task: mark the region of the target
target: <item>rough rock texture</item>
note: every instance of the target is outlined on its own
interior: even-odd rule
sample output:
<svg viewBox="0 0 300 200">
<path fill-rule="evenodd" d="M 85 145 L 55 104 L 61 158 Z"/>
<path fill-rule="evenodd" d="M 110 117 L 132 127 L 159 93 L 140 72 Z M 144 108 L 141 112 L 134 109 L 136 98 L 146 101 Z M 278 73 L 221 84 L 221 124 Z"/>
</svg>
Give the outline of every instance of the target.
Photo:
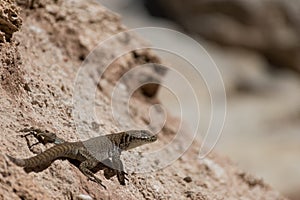
<svg viewBox="0 0 300 200">
<path fill-rule="evenodd" d="M 300 8 L 300 2 L 296 0 L 287 1 L 283 0 L 256 0 L 252 1 L 240 0 L 189 0 L 185 1 L 179 0 L 172 1 L 154 0 L 147 1 L 148 8 L 156 15 L 162 15 L 171 18 L 183 26 L 183 28 L 192 34 L 198 35 L 206 39 L 228 46 L 240 47 L 250 49 L 260 53 L 272 64 L 276 66 L 288 67 L 300 72 Z"/>
<path fill-rule="evenodd" d="M 72 0 L 48 1 L 40 4 L 32 10 L 22 10 L 23 24 L 21 31 L 14 35 L 11 43 L 1 44 L 0 55 L 1 64 L 0 101 L 0 125 L 1 129 L 0 148 L 0 199 L 87 199 L 91 198 L 96 199 L 204 199 L 285 199 L 261 180 L 238 169 L 226 158 L 213 154 L 203 160 L 197 160 L 199 141 L 195 141 L 188 151 L 171 165 L 161 170 L 150 173 L 136 174 L 130 174 L 127 186 L 120 186 L 115 177 L 111 180 L 104 180 L 107 190 L 92 182 L 87 181 L 86 177 L 76 168 L 67 161 L 56 161 L 47 169 L 39 173 L 27 173 L 7 160 L 5 154 L 21 157 L 29 157 L 42 150 L 46 150 L 44 146 L 40 145 L 30 150 L 18 130 L 30 126 L 39 127 L 53 131 L 66 140 L 74 141 L 79 139 L 76 130 L 73 113 L 72 96 L 74 92 L 74 81 L 82 61 L 87 55 L 99 42 L 116 33 L 125 30 L 116 14 L 110 12 L 94 1 Z M 113 87 L 123 73 L 139 63 L 159 61 L 157 57 L 147 50 L 127 54 L 115 61 L 105 75 L 98 89 L 95 99 L 99 122 L 85 122 L 92 132 L 106 134 L 122 130 L 111 117 L 110 93 Z M 150 91 L 146 88 L 132 97 L 130 107 L 133 112 L 132 119 L 137 125 L 145 126 L 148 122 L 147 109 L 157 99 L 146 97 L 155 95 L 157 87 L 150 90 L 151 95 L 141 95 Z M 178 125 L 177 120 L 169 118 L 159 136 L 159 142 L 140 148 L 141 151 L 149 151 L 161 148 L 172 140 Z M 116 46 L 112 45 L 105 53 L 100 55 L 104 62 L 117 52 Z M 179 141 L 167 156 L 171 156 L 179 151 L 181 147 Z M 152 166 L 160 163 L 150 162 L 146 159 L 144 165 Z M 125 165 L 132 164 L 125 156 Z M 124 41 L 119 42 L 126 48 Z M 103 178 L 101 171 L 97 175 Z M 136 38 L 137 43 L 143 42 Z M 153 74 L 157 77 L 162 74 Z M 162 114 L 157 110 L 157 115 Z"/>
<path fill-rule="evenodd" d="M 11 37 L 12 37 L 13 33 L 19 30 L 22 23 L 22 21 L 19 15 L 19 10 L 16 5 L 13 4 L 14 1 L 12 0 L 1 0 L 0 9 L 0 42 L 10 41 Z"/>
</svg>

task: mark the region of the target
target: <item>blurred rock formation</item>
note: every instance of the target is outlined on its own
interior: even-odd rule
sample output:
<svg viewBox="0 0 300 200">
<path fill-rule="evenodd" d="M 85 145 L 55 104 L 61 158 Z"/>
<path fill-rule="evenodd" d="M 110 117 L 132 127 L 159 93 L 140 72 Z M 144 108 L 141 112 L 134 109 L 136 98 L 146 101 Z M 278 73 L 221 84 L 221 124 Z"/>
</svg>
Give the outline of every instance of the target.
<svg viewBox="0 0 300 200">
<path fill-rule="evenodd" d="M 238 47 L 252 50 L 263 55 L 272 66 L 283 67 L 287 67 L 300 73 L 300 1 L 294 0 L 287 1 L 285 0 L 254 0 L 250 1 L 244 0 L 177 0 L 170 1 L 155 0 L 145 0 L 145 4 L 149 10 L 151 14 L 172 19 L 182 26 L 186 31 L 193 35 L 196 35 L 225 46 Z"/>
</svg>

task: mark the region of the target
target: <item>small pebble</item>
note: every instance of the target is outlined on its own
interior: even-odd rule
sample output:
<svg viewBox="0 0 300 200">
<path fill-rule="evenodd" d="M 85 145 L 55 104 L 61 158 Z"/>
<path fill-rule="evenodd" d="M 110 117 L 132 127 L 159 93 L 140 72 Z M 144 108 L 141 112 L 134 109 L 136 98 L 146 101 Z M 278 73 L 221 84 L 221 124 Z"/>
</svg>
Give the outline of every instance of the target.
<svg viewBox="0 0 300 200">
<path fill-rule="evenodd" d="M 186 196 L 186 197 L 191 198 L 192 198 L 193 194 L 193 191 L 187 191 L 185 192 Z"/>
<path fill-rule="evenodd" d="M 183 179 L 183 180 L 188 183 L 192 182 L 192 178 L 188 176 Z"/>
<path fill-rule="evenodd" d="M 82 194 L 78 195 L 74 198 L 77 200 L 92 200 L 94 199 L 90 196 L 86 194 Z"/>
</svg>

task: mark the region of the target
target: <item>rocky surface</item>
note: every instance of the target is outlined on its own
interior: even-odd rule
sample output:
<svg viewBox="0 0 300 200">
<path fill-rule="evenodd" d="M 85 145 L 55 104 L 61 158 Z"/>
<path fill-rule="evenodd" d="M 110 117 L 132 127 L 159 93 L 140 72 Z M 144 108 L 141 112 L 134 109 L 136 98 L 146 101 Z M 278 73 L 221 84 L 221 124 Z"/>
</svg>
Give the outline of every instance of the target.
<svg viewBox="0 0 300 200">
<path fill-rule="evenodd" d="M 31 126 L 43 128 L 55 132 L 61 137 L 67 140 L 74 141 L 80 138 L 76 131 L 73 109 L 74 82 L 83 60 L 98 43 L 115 34 L 126 29 L 121 25 L 119 16 L 109 11 L 94 1 L 73 0 L 61 1 L 52 1 L 48 0 L 38 4 L 34 9 L 23 8 L 22 12 L 23 24 L 19 32 L 15 33 L 10 43 L 6 42 L 1 44 L 0 55 L 1 65 L 0 98 L 0 125 L 1 129 L 0 148 L 0 199 L 176 199 L 285 199 L 261 180 L 254 176 L 240 170 L 232 164 L 230 160 L 214 153 L 203 160 L 197 160 L 199 141 L 195 141 L 186 153 L 169 166 L 163 169 L 149 173 L 130 174 L 127 186 L 120 186 L 115 177 L 110 180 L 103 180 L 108 190 L 105 190 L 94 183 L 88 181 L 84 175 L 67 161 L 56 161 L 47 169 L 39 173 L 27 173 L 7 160 L 5 154 L 21 157 L 28 157 L 45 149 L 44 145 L 39 145 L 33 150 L 28 148 L 25 140 L 18 131 L 23 128 Z M 158 58 L 147 50 L 140 52 L 128 53 L 114 62 L 106 73 L 96 92 L 95 100 L 98 122 L 85 122 L 92 136 L 100 132 L 106 134 L 122 130 L 111 116 L 110 94 L 115 84 L 122 74 L 134 66 L 145 62 L 154 61 L 159 62 Z M 135 94 L 131 99 L 130 109 L 133 110 L 132 120 L 138 125 L 143 127 L 149 123 L 146 110 L 158 100 L 154 97 L 159 87 L 146 87 Z M 169 117 L 163 129 L 158 135 L 159 139 L 156 143 L 140 148 L 139 151 L 154 151 L 165 146 L 175 137 L 177 121 Z M 119 47 L 128 48 L 124 40 L 120 40 L 120 45 L 115 44 L 106 49 L 105 54 L 99 55 L 103 63 L 116 53 Z M 180 152 L 181 145 L 180 141 L 166 154 L 162 155 L 162 159 L 166 159 L 174 154 Z M 143 158 L 145 166 L 154 166 L 160 163 L 152 162 Z M 132 165 L 128 156 L 123 158 L 126 166 Z M 135 37 L 135 43 L 144 43 Z M 163 74 L 153 74 L 154 77 L 159 77 Z M 97 176 L 103 177 L 100 171 Z M 158 115 L 162 114 L 157 110 Z"/>
<path fill-rule="evenodd" d="M 152 1 L 150 0 L 145 3 L 154 15 L 167 17 L 173 19 L 178 23 L 188 32 L 194 35 L 198 35 L 204 38 L 222 45 L 249 49 L 262 54 L 273 66 L 287 67 L 300 72 L 300 63 L 299 59 L 300 55 L 300 3 L 296 0 L 287 1 L 283 0 L 256 0 L 252 1 L 238 0 L 212 0 L 201 0 L 195 1 L 191 0 L 185 1 L 180 0 L 170 1 L 156 0 Z"/>
<path fill-rule="evenodd" d="M 19 11 L 20 11 L 15 4 L 12 3 L 15 1 L 11 0 L 2 0 L 0 6 L 0 42 L 10 41 L 11 38 L 14 32 L 18 31 L 20 29 L 22 22 L 22 21 L 19 15 Z"/>
</svg>

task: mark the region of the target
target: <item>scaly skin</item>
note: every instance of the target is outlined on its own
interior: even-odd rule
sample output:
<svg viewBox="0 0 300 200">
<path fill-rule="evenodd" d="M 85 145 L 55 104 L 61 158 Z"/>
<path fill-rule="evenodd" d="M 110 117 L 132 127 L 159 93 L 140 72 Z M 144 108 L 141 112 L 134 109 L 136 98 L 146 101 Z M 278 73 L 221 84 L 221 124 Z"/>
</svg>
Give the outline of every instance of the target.
<svg viewBox="0 0 300 200">
<path fill-rule="evenodd" d="M 20 159 L 7 155 L 10 160 L 18 166 L 23 167 L 26 172 L 35 171 L 40 171 L 48 167 L 54 161 L 58 159 L 69 159 L 76 162 L 81 172 L 91 180 L 101 185 L 105 188 L 100 179 L 95 176 L 94 172 L 100 169 L 104 169 L 104 174 L 106 178 L 110 178 L 116 174 L 121 185 L 125 185 L 125 180 L 129 180 L 125 176 L 126 174 L 123 168 L 123 164 L 120 157 L 122 151 L 131 149 L 157 140 L 156 136 L 145 130 L 131 130 L 109 135 L 100 136 L 81 142 L 66 142 L 58 137 L 53 133 L 46 131 L 42 131 L 39 129 L 29 128 L 31 129 L 23 129 L 22 132 L 28 132 L 34 133 L 35 137 L 39 139 L 40 142 L 42 137 L 45 141 L 44 143 L 55 143 L 56 145 L 33 157 L 25 159 Z"/>
</svg>

